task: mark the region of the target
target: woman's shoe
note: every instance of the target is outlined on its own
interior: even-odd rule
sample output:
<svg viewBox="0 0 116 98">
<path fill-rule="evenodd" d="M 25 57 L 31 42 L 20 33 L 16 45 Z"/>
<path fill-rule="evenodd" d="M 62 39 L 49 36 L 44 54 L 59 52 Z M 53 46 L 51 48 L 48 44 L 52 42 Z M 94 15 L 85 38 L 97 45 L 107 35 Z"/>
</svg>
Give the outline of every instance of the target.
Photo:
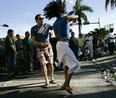
<svg viewBox="0 0 116 98">
<path fill-rule="evenodd" d="M 64 83 L 61 87 L 62 89 L 66 89 L 65 86 L 65 85 Z M 73 88 L 69 86 L 70 90 L 73 90 Z"/>
<path fill-rule="evenodd" d="M 66 91 L 71 94 L 73 94 L 73 93 L 69 86 L 65 86 Z"/>
<path fill-rule="evenodd" d="M 63 90 L 64 88 L 68 93 L 73 94 L 72 89 L 70 86 L 67 86 L 64 84 L 61 86 Z"/>
</svg>

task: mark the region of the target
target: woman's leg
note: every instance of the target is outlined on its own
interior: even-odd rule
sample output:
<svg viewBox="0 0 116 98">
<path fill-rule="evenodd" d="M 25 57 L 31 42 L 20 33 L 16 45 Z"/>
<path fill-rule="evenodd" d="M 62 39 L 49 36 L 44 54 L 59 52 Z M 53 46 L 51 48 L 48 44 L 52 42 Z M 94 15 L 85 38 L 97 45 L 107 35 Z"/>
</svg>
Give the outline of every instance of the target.
<svg viewBox="0 0 116 98">
<path fill-rule="evenodd" d="M 64 74 L 65 78 L 64 87 L 67 91 L 68 92 L 72 94 L 72 90 L 71 92 L 72 88 L 70 86 L 70 81 L 73 75 L 73 73 L 69 74 L 68 73 L 68 69 L 69 69 L 66 65 L 64 68 Z"/>
</svg>

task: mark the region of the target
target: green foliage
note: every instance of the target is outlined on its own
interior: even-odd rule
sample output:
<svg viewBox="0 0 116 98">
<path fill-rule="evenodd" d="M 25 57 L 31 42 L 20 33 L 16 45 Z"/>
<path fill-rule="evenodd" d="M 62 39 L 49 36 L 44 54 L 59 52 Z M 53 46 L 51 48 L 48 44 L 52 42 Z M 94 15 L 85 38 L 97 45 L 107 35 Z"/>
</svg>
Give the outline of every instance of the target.
<svg viewBox="0 0 116 98">
<path fill-rule="evenodd" d="M 82 24 L 82 19 L 85 21 L 89 20 L 88 19 L 86 14 L 84 13 L 87 12 L 93 12 L 93 9 L 90 7 L 86 5 L 83 5 L 82 2 L 84 0 L 76 0 L 75 5 L 73 7 L 73 11 L 77 12 L 75 14 L 79 16 L 78 21 L 79 24 L 80 22 L 79 27 L 79 32 L 81 35 L 81 29 L 82 25 L 81 22 Z"/>
<path fill-rule="evenodd" d="M 106 0 L 105 4 L 105 8 L 107 12 L 107 8 L 109 4 L 111 5 L 111 9 L 114 9 L 112 8 L 116 7 L 116 0 Z"/>
<path fill-rule="evenodd" d="M 91 31 L 93 35 L 95 35 L 100 38 L 101 38 L 108 34 L 110 32 L 104 28 L 99 28 L 101 29 L 96 28 L 96 29 L 93 30 L 95 31 Z"/>
</svg>

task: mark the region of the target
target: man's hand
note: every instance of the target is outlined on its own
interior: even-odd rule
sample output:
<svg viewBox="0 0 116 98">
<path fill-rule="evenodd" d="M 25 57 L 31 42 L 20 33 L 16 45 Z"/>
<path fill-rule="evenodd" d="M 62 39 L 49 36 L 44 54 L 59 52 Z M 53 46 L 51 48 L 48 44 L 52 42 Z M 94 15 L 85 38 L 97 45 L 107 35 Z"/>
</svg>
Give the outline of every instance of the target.
<svg viewBox="0 0 116 98">
<path fill-rule="evenodd" d="M 49 43 L 45 42 L 46 43 L 41 43 L 41 46 L 44 47 L 48 47 Z"/>
</svg>

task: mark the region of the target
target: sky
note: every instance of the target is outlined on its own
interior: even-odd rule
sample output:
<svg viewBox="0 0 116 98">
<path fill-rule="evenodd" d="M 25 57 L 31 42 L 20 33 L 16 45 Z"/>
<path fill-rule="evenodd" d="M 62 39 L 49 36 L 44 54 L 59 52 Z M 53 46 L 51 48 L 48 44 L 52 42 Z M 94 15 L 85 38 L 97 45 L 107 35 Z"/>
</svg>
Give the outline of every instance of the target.
<svg viewBox="0 0 116 98">
<path fill-rule="evenodd" d="M 23 35 L 24 35 L 26 31 L 30 31 L 31 27 L 36 24 L 34 19 L 36 14 L 43 14 L 43 10 L 47 3 L 48 4 L 51 0 L 0 0 L 0 13 L 1 11 L 0 17 L 0 38 L 3 37 L 5 37 L 7 34 L 7 30 L 9 29 L 13 29 L 14 31 L 14 35 L 18 34 Z M 91 8 L 95 11 L 91 13 L 89 12 L 85 12 L 85 13 L 87 16 L 90 23 L 94 22 L 98 22 L 98 17 L 100 21 L 100 27 L 104 27 L 105 25 L 114 24 L 114 27 L 115 29 L 116 27 L 116 8 L 112 10 L 111 9 L 109 5 L 108 8 L 107 12 L 106 13 L 105 6 L 105 0 L 83 0 L 82 4 L 84 4 L 91 7 Z M 82 28 L 82 33 L 88 33 L 90 31 L 94 30 L 95 28 L 99 28 L 99 25 L 97 24 L 91 24 L 89 25 L 83 25 Z M 71 11 L 75 3 L 75 0 L 66 0 L 67 6 L 67 12 Z M 74 31 L 77 37 L 78 33 L 78 25 L 75 25 L 71 27 Z M 46 18 L 45 21 L 46 22 L 52 25 L 54 23 L 55 19 L 47 20 Z M 9 26 L 8 28 L 4 27 L 1 26 L 3 24 L 8 24 Z M 114 32 L 116 32 L 116 31 L 114 28 Z"/>
</svg>

